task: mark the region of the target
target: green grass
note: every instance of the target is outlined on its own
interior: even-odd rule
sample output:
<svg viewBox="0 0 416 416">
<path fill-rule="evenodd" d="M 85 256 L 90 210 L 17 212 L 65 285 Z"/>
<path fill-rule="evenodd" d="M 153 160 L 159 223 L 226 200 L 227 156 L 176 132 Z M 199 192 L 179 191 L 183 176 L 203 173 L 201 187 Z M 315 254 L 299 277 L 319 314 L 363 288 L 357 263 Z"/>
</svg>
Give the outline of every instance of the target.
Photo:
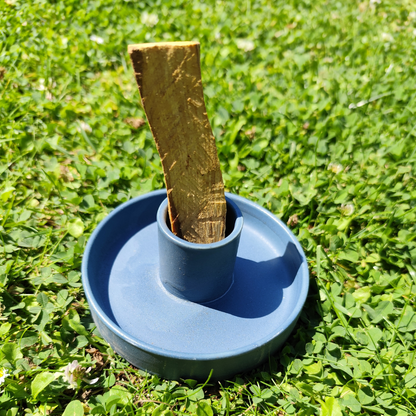
<svg viewBox="0 0 416 416">
<path fill-rule="evenodd" d="M 414 415 L 416 411 L 416 238 L 416 116 L 416 8 L 412 1 L 277 1 L 205 2 L 101 0 L 33 1 L 7 0 L 0 5 L 0 375 L 0 415 L 73 415 L 272 414 L 339 416 L 344 415 Z M 147 124 L 134 130 L 125 120 L 144 117 L 127 52 L 130 42 L 196 40 L 201 42 L 201 64 L 208 114 L 215 132 L 226 189 L 257 202 L 289 224 L 307 253 L 311 275 L 311 289 L 298 325 L 283 348 L 258 369 L 226 381 L 201 385 L 191 380 L 167 381 L 133 368 L 114 353 L 94 328 L 80 281 L 80 265 L 86 241 L 100 220 L 115 207 L 135 196 L 164 187 L 161 165 Z M 72 386 L 64 376 L 65 367 L 77 359 L 79 377 Z M 86 379 L 100 378 L 92 386 L 81 380 L 82 372 L 91 367 Z"/>
</svg>

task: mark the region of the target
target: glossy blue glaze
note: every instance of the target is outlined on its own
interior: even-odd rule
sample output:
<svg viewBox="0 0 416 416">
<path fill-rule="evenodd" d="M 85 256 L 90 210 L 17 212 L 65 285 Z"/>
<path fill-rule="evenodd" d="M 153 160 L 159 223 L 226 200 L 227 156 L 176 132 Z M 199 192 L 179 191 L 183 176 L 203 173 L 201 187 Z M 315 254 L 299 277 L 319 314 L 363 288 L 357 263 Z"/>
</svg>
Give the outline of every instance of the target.
<svg viewBox="0 0 416 416">
<path fill-rule="evenodd" d="M 171 293 L 180 298 L 195 302 L 203 303 L 212 301 L 224 295 L 233 283 L 234 269 L 240 237 L 243 226 L 243 219 L 241 211 L 231 199 L 227 198 L 227 210 L 226 231 L 228 235 L 221 241 L 209 244 L 199 244 L 191 243 L 175 236 L 167 225 L 167 216 L 168 202 L 166 198 L 162 203 L 157 213 L 159 257 L 159 278 L 166 289 Z"/>
<path fill-rule="evenodd" d="M 307 296 L 309 281 L 307 262 L 302 249 L 290 230 L 270 212 L 242 197 L 227 194 L 227 198 L 238 206 L 244 219 L 234 270 L 234 280 L 228 291 L 220 298 L 208 303 L 200 303 L 182 299 L 166 290 L 160 279 L 158 228 L 156 217 L 160 205 L 166 197 L 166 190 L 153 192 L 124 203 L 101 222 L 90 238 L 83 258 L 82 275 L 85 293 L 97 328 L 114 350 L 137 367 L 170 379 L 188 378 L 205 379 L 213 368 L 213 379 L 224 379 L 257 366 L 278 350 L 287 338 L 295 325 Z"/>
</svg>

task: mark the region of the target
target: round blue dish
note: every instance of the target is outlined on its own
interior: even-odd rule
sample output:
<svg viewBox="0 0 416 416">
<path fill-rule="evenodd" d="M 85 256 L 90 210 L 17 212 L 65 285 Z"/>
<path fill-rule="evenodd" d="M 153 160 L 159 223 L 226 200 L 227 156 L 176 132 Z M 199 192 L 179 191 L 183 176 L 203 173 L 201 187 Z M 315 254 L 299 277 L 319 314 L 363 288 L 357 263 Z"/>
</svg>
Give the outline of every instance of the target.
<svg viewBox="0 0 416 416">
<path fill-rule="evenodd" d="M 296 324 L 308 292 L 309 276 L 306 258 L 300 245 L 288 228 L 270 212 L 244 198 L 231 194 L 226 194 L 241 210 L 244 220 L 234 272 L 234 281 L 229 290 L 220 298 L 209 303 L 201 304 L 178 298 L 167 291 L 159 279 L 158 231 L 156 217 L 159 206 L 166 197 L 166 189 L 138 197 L 121 205 L 100 223 L 88 242 L 82 264 L 82 276 L 84 288 L 94 321 L 100 333 L 116 352 L 137 367 L 169 379 L 190 378 L 205 380 L 213 369 L 214 380 L 224 379 L 258 366 L 283 344 Z"/>
</svg>

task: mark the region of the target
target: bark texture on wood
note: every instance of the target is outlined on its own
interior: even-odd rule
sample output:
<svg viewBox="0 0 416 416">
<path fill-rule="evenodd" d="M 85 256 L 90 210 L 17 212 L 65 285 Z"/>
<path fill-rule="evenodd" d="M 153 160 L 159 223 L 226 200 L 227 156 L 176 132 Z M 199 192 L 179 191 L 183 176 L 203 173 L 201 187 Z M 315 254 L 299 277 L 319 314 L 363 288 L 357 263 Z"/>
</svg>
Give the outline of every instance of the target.
<svg viewBox="0 0 416 416">
<path fill-rule="evenodd" d="M 224 188 L 214 136 L 207 116 L 201 79 L 199 47 L 199 42 L 167 42 L 130 45 L 128 49 L 132 62 L 143 105 L 162 163 L 168 195 L 169 215 L 173 233 L 188 241 L 198 243 L 211 243 L 224 239 L 225 229 L 226 203 L 224 193 Z"/>
</svg>

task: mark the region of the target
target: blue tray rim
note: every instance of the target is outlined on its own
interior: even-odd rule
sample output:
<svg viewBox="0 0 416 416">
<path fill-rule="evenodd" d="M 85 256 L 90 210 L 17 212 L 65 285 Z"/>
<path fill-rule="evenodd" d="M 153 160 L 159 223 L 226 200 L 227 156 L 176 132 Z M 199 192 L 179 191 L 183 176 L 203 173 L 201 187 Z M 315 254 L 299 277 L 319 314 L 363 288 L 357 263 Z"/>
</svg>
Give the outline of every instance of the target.
<svg viewBox="0 0 416 416">
<path fill-rule="evenodd" d="M 140 201 L 144 201 L 148 198 L 167 196 L 166 189 L 161 189 L 144 194 L 134 198 L 122 204 L 116 208 L 105 218 L 98 225 L 89 238 L 83 257 L 81 270 L 83 287 L 89 305 L 111 332 L 115 334 L 129 344 L 149 353 L 162 356 L 173 359 L 207 361 L 225 359 L 245 354 L 250 351 L 253 351 L 271 342 L 288 328 L 293 322 L 297 320 L 306 300 L 309 288 L 309 271 L 307 265 L 307 260 L 303 250 L 297 239 L 284 223 L 271 212 L 246 198 L 227 192 L 224 194 L 235 202 L 240 206 L 238 202 L 250 207 L 253 212 L 260 213 L 255 217 L 265 223 L 273 222 L 277 223 L 295 245 L 303 260 L 298 272 L 302 281 L 301 290 L 296 306 L 286 320 L 276 327 L 276 331 L 252 344 L 222 353 L 200 353 L 194 354 L 185 352 L 181 353 L 160 348 L 137 339 L 133 337 L 124 331 L 112 321 L 102 309 L 93 295 L 88 276 L 88 259 L 95 240 L 100 232 L 111 218 L 132 204 L 136 204 Z M 185 300 L 179 300 L 182 302 L 189 302 Z"/>
</svg>

